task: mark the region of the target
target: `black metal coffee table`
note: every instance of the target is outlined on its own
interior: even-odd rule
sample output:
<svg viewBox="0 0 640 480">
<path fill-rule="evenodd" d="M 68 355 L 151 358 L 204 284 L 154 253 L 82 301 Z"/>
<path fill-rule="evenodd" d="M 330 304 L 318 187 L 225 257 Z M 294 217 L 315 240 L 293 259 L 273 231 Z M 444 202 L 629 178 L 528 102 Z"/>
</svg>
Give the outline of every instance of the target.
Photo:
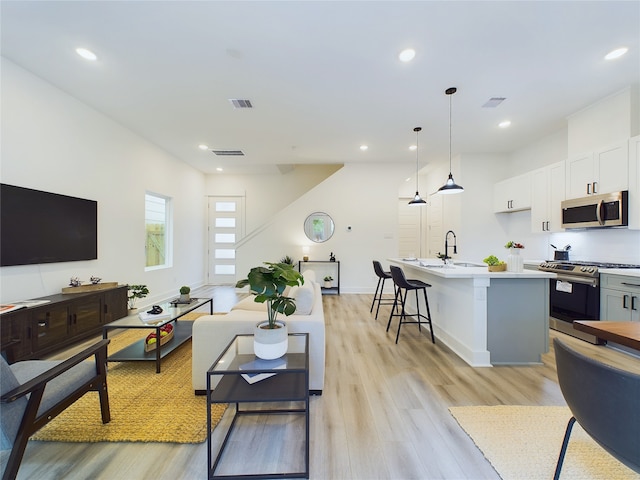
<svg viewBox="0 0 640 480">
<path fill-rule="evenodd" d="M 199 308 L 209 304 L 209 312 L 213 314 L 212 298 L 192 298 L 189 304 L 173 304 L 169 302 L 160 304 L 164 314 L 168 313 L 170 317 L 164 317 L 153 323 L 144 323 L 136 313 L 112 322 L 103 326 L 103 338 L 107 339 L 109 330 L 118 329 L 154 329 L 156 336 L 156 348 L 150 352 L 145 351 L 145 339 L 141 339 L 108 357 L 107 361 L 111 362 L 134 361 L 156 361 L 156 374 L 161 372 L 161 359 L 170 353 L 192 337 L 192 321 L 177 322 L 179 318 Z M 173 323 L 173 338 L 164 345 L 160 346 L 161 328 L 169 323 Z"/>
<path fill-rule="evenodd" d="M 261 367 L 253 369 L 247 369 L 246 365 L 256 360 L 253 350 L 253 335 L 237 335 L 231 342 L 207 372 L 207 422 L 208 432 L 207 439 L 208 479 L 220 479 L 309 478 L 309 333 L 304 333 L 289 334 L 289 350 L 275 368 Z M 247 415 L 269 415 L 272 414 L 305 414 L 305 470 L 300 472 L 278 472 L 258 474 L 216 475 L 215 473 L 238 418 Z M 212 449 L 211 406 L 215 403 L 235 403 L 235 414 L 214 461 Z M 303 408 L 241 409 L 239 403 L 261 403 L 278 402 L 297 402 L 305 404 Z M 242 374 L 270 374 L 269 378 L 251 384 L 243 378 Z"/>
</svg>

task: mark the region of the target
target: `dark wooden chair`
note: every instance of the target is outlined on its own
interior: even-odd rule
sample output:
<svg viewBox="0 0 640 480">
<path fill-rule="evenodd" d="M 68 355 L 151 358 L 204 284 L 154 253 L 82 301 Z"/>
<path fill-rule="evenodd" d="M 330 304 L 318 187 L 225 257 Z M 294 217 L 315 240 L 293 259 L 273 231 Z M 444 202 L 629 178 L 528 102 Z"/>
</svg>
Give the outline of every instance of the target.
<svg viewBox="0 0 640 480">
<path fill-rule="evenodd" d="M 618 460 L 640 474 L 640 410 L 638 403 L 640 396 L 640 375 L 612 367 L 581 354 L 555 338 L 554 343 L 558 380 L 564 397 L 573 415 L 568 423 L 556 468 L 554 479 L 559 479 L 572 428 L 576 421 L 597 443 Z"/>
<path fill-rule="evenodd" d="M 107 424 L 110 420 L 110 415 L 107 385 L 107 371 L 106 364 L 108 339 L 99 342 L 66 360 L 60 361 L 35 360 L 23 361 L 9 365 L 4 357 L 0 356 L 0 446 L 2 450 L 11 450 L 3 475 L 3 480 L 12 480 L 16 477 L 29 437 L 89 391 L 99 391 L 102 422 Z M 93 355 L 94 361 L 89 360 Z"/>
</svg>

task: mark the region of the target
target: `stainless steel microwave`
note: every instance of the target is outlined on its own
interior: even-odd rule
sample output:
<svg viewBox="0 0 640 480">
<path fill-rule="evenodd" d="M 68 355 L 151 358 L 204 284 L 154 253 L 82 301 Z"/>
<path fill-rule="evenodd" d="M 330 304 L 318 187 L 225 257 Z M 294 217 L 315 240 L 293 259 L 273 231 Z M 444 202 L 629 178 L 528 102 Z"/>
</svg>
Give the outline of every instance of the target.
<svg viewBox="0 0 640 480">
<path fill-rule="evenodd" d="M 568 229 L 575 228 L 614 227 L 628 226 L 628 191 L 622 191 L 608 194 L 594 195 L 582 198 L 566 200 L 561 203 L 562 211 L 562 228 Z"/>
</svg>

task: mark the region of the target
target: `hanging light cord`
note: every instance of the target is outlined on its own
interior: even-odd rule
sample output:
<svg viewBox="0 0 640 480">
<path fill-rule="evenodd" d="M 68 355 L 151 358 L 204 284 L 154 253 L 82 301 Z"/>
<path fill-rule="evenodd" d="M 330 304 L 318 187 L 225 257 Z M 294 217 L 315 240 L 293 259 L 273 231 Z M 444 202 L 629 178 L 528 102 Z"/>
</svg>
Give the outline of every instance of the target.
<svg viewBox="0 0 640 480">
<path fill-rule="evenodd" d="M 418 169 L 419 161 L 419 132 L 421 131 L 421 127 L 415 127 L 414 130 L 416 133 L 416 194 L 418 191 L 418 175 L 419 167 Z"/>
</svg>

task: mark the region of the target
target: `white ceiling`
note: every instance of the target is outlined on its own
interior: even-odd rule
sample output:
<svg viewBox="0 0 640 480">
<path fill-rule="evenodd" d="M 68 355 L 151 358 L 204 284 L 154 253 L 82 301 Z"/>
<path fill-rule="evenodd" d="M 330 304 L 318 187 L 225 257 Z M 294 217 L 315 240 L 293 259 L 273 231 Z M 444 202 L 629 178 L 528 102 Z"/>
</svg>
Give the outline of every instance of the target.
<svg viewBox="0 0 640 480">
<path fill-rule="evenodd" d="M 640 80 L 640 1 L 498 1 L 494 2 L 472 1 L 295 1 L 1 1 L 2 55 L 98 110 L 205 173 L 222 166 L 226 172 L 274 170 L 274 165 L 398 161 L 408 168 L 416 157 L 407 147 L 415 141 L 414 126 L 420 126 L 420 164 L 448 160 L 449 104 L 445 89 L 454 85 L 459 91 L 453 98 L 453 156 L 460 152 L 509 152 L 563 128 L 567 116 Z M 242 149 L 246 156 L 225 158 L 197 149 L 200 142 L 217 149 Z M 406 47 L 416 48 L 417 56 L 411 64 L 400 63 L 396 55 Z M 88 63 L 74 53 L 79 45 L 95 51 L 99 61 Z M 630 52 L 616 61 L 605 62 L 603 55 L 622 45 Z M 254 109 L 234 110 L 230 98 L 250 99 Z M 499 108 L 481 108 L 490 97 L 507 97 Z M 499 129 L 496 124 L 505 119 L 513 121 L 510 129 Z M 360 144 L 370 145 L 367 152 L 359 151 Z"/>
</svg>

